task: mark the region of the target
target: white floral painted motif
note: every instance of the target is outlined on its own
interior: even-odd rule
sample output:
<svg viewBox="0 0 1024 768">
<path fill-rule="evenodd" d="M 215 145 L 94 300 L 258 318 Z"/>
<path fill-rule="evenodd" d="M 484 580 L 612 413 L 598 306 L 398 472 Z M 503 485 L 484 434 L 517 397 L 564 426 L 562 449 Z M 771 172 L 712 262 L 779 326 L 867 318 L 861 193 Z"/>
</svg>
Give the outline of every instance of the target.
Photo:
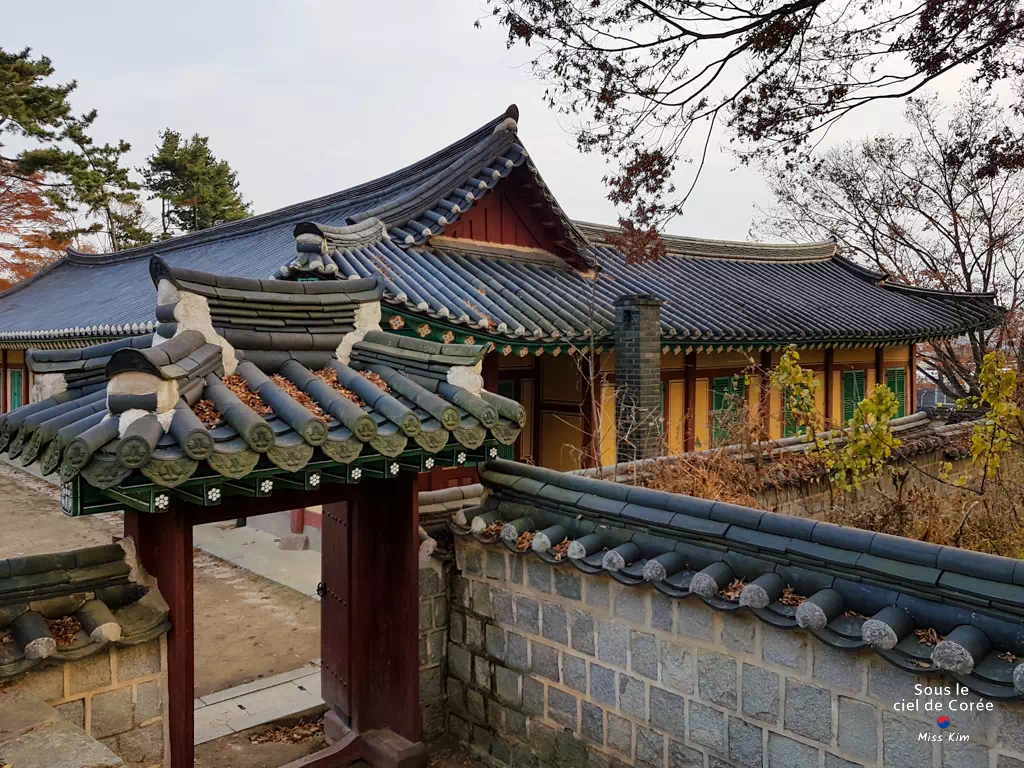
<svg viewBox="0 0 1024 768">
<path fill-rule="evenodd" d="M 361 468 L 354 468 L 351 473 L 351 478 L 354 480 L 358 480 L 361 478 L 362 472 Z"/>
<path fill-rule="evenodd" d="M 427 469 L 431 469 L 433 468 L 435 464 L 435 460 L 432 458 L 427 458 L 425 461 L 425 468 Z"/>
<path fill-rule="evenodd" d="M 320 483 L 320 477 L 319 473 L 315 473 L 309 476 L 309 483 L 313 488 L 317 487 Z"/>
<path fill-rule="evenodd" d="M 209 489 L 207 493 L 207 497 L 209 501 L 215 502 L 220 500 L 222 492 L 220 488 L 213 487 Z"/>
<path fill-rule="evenodd" d="M 395 462 L 390 465 L 390 470 L 391 474 L 396 475 L 398 474 L 400 468 L 398 463 L 396 462 Z"/>
<path fill-rule="evenodd" d="M 166 510 L 169 506 L 169 497 L 164 494 L 160 494 L 155 498 L 154 503 L 157 509 Z"/>
<path fill-rule="evenodd" d="M 457 456 L 457 464 L 461 464 L 465 463 L 467 457 L 465 452 L 460 452 Z"/>
<path fill-rule="evenodd" d="M 268 479 L 263 481 L 260 485 L 260 489 L 262 493 L 270 493 L 273 489 L 273 481 Z"/>
</svg>

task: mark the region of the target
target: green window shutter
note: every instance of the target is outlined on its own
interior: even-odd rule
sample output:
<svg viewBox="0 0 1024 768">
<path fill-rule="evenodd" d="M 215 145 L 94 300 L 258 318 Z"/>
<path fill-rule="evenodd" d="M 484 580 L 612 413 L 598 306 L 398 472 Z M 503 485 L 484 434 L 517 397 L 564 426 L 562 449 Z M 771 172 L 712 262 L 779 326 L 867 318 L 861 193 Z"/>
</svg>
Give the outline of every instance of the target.
<svg viewBox="0 0 1024 768">
<path fill-rule="evenodd" d="M 740 408 L 745 398 L 745 379 L 741 376 L 727 376 L 725 377 L 715 377 L 712 382 L 713 395 L 712 436 L 715 441 L 726 439 L 728 435 L 729 415 Z"/>
<path fill-rule="evenodd" d="M 783 437 L 789 437 L 797 434 L 797 425 L 793 415 L 792 405 L 789 397 L 785 396 L 783 406 Z"/>
<path fill-rule="evenodd" d="M 857 406 L 865 397 L 865 371 L 844 371 L 843 376 L 843 418 L 844 424 L 853 418 Z"/>
<path fill-rule="evenodd" d="M 904 368 L 891 368 L 886 371 L 886 384 L 890 391 L 894 393 L 899 403 L 899 407 L 897 413 L 897 419 L 906 415 L 906 372 Z"/>
<path fill-rule="evenodd" d="M 11 372 L 11 376 L 10 380 L 11 384 L 10 405 L 11 410 L 20 407 L 23 403 L 23 371 L 14 368 Z"/>
</svg>

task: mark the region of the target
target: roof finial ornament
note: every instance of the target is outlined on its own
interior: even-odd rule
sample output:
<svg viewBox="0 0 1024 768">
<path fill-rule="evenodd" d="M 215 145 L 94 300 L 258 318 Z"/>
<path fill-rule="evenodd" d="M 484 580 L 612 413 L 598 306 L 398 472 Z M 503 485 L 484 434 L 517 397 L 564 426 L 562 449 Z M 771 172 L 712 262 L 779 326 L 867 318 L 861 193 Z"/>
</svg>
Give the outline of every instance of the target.
<svg viewBox="0 0 1024 768">
<path fill-rule="evenodd" d="M 513 132 L 517 132 L 517 125 L 519 118 L 519 111 L 517 105 L 511 104 L 506 110 L 504 114 L 504 119 L 495 125 L 493 133 L 497 133 L 500 131 Z"/>
</svg>

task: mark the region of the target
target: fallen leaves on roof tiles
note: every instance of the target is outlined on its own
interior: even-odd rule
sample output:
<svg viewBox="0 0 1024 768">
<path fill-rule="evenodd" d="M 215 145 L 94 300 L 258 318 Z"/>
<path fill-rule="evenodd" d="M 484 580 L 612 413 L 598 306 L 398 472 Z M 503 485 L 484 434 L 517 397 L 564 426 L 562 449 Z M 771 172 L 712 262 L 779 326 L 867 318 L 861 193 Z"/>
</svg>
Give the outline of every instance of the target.
<svg viewBox="0 0 1024 768">
<path fill-rule="evenodd" d="M 482 531 L 481 536 L 484 540 L 489 542 L 496 541 L 500 535 L 505 523 L 503 520 L 499 519 L 490 524 Z"/>
<path fill-rule="evenodd" d="M 1024 658 L 1016 655 L 1010 651 L 1006 651 L 1006 652 L 998 654 L 999 658 L 1012 664 L 1016 664 L 1024 660 Z"/>
<path fill-rule="evenodd" d="M 569 539 L 567 538 L 558 544 L 551 547 L 551 552 L 555 559 L 559 561 L 567 556 L 570 543 Z"/>
<path fill-rule="evenodd" d="M 314 399 L 300 389 L 292 382 L 279 374 L 271 375 L 271 380 L 280 387 L 294 400 L 300 404 L 322 421 L 328 421 L 329 417 Z"/>
<path fill-rule="evenodd" d="M 5 633 L 0 639 L 0 645 L 5 645 L 13 643 L 13 634 L 9 633 Z"/>
<path fill-rule="evenodd" d="M 203 424 L 208 427 L 216 427 L 222 422 L 223 418 L 222 414 L 217 410 L 212 401 L 208 400 L 199 400 L 192 408 L 193 411 Z"/>
<path fill-rule="evenodd" d="M 735 579 L 727 586 L 719 591 L 720 596 L 730 602 L 738 602 L 745 586 L 745 582 L 741 579 Z"/>
<path fill-rule="evenodd" d="M 384 392 L 390 394 L 390 388 L 384 380 L 376 373 L 369 371 L 359 371 L 360 375 L 372 383 Z"/>
<path fill-rule="evenodd" d="M 915 630 L 914 633 L 918 638 L 920 643 L 929 646 L 934 646 L 944 640 L 944 636 L 941 635 L 933 628 Z"/>
<path fill-rule="evenodd" d="M 262 400 L 258 394 L 250 390 L 242 376 L 236 373 L 226 377 L 223 381 L 224 385 L 232 392 L 247 406 L 258 415 L 265 416 L 272 414 L 272 409 Z"/>
<path fill-rule="evenodd" d="M 779 602 L 784 605 L 795 607 L 801 605 L 807 598 L 797 593 L 791 586 L 787 586 L 784 590 L 782 595 L 779 599 Z"/>
<path fill-rule="evenodd" d="M 516 549 L 519 552 L 526 552 L 531 548 L 535 534 L 533 531 L 525 531 L 517 538 Z"/>
<path fill-rule="evenodd" d="M 362 406 L 366 404 L 355 393 L 341 385 L 338 381 L 337 376 L 337 372 L 331 368 L 325 368 L 320 370 L 314 371 L 315 375 L 338 392 L 358 406 Z"/>
<path fill-rule="evenodd" d="M 64 616 L 64 617 L 47 621 L 48 627 L 51 635 L 54 639 L 58 647 L 63 647 L 71 645 L 75 642 L 78 634 L 82 629 L 82 625 L 78 619 L 72 616 Z"/>
</svg>

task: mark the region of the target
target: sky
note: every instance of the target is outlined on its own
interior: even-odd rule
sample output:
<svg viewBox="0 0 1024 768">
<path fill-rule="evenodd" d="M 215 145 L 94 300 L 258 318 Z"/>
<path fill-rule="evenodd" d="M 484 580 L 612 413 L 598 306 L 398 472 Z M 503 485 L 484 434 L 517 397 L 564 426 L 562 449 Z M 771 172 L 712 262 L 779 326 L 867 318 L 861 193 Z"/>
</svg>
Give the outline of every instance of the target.
<svg viewBox="0 0 1024 768">
<path fill-rule="evenodd" d="M 128 140 L 133 146 L 129 164 L 141 167 L 163 128 L 209 136 L 212 150 L 237 170 L 243 194 L 260 213 L 343 189 L 400 168 L 456 140 L 516 103 L 520 109 L 519 134 L 563 208 L 575 219 L 612 224 L 617 218 L 600 179 L 608 170 L 601 156 L 579 154 L 566 124 L 541 102 L 545 86 L 530 73 L 528 48 L 505 49 L 505 35 L 481 0 L 334 2 L 295 1 L 132 3 L 106 1 L 101 4 L 61 2 L 21 3 L 5 8 L 0 43 L 7 51 L 29 46 L 52 59 L 58 80 L 79 82 L 71 103 L 78 112 L 97 108 L 96 138 L 101 141 Z M 669 233 L 723 239 L 746 239 L 756 206 L 772 202 L 758 170 L 740 165 L 721 134 L 712 144 L 705 170 L 683 216 L 669 224 Z M 844 122 L 830 140 L 861 136 L 892 124 L 900 109 L 888 104 Z M 681 190 L 689 187 L 693 166 L 683 164 L 674 179 Z"/>
</svg>

